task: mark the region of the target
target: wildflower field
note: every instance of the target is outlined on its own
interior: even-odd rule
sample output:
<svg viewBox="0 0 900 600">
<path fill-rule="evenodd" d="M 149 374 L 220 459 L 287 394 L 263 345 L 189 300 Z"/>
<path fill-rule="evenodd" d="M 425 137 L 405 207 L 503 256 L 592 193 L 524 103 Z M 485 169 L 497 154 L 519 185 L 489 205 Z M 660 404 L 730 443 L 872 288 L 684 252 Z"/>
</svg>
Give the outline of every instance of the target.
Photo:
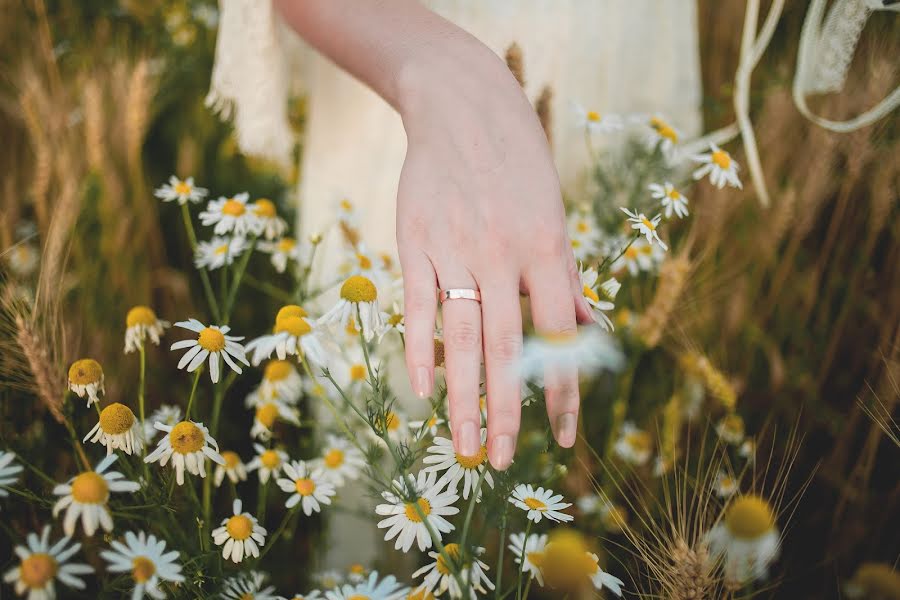
<svg viewBox="0 0 900 600">
<path fill-rule="evenodd" d="M 581 193 L 566 198 L 570 239 L 596 323 L 563 340 L 541 337 L 528 322 L 521 358 L 523 416 L 515 462 L 504 472 L 489 466 L 483 427 L 479 454 L 457 455 L 450 439 L 445 386 L 424 400 L 411 395 L 403 363 L 404 321 L 401 274 L 385 248 L 370 248 L 357 220 L 365 198 L 320 198 L 334 212 L 331 228 L 305 236 L 295 228 L 297 174 L 239 154 L 231 131 L 204 107 L 215 40 L 216 4 L 200 0 L 61 2 L 13 1 L 0 18 L 0 136 L 0 575 L 0 598 L 181 598 L 383 600 L 446 598 L 900 599 L 900 426 L 900 141 L 897 114 L 849 134 L 830 133 L 802 118 L 791 101 L 790 80 L 805 3 L 789 3 L 754 74 L 750 107 L 769 200 L 765 203 L 747 174 L 745 147 L 733 133 L 692 144 L 664 114 L 609 114 L 571 98 L 577 114 L 550 114 L 543 95 L 534 101 L 541 120 L 568 119 L 582 130 L 592 164 Z M 700 1 L 705 130 L 729 131 L 745 3 Z M 888 17 L 870 22 L 843 93 L 818 100 L 817 111 L 843 119 L 869 108 L 897 86 L 900 27 Z M 541 373 L 554 363 L 579 365 L 582 401 L 578 440 L 572 450 L 557 447 L 547 421 Z M 303 151 L 305 102 L 299 96 L 290 104 L 298 158 Z M 337 268 L 322 266 L 321 248 L 340 245 L 343 259 Z M 522 68 L 514 45 L 505 57 L 512 71 Z M 444 347 L 439 328 L 434 343 L 439 374 Z"/>
</svg>

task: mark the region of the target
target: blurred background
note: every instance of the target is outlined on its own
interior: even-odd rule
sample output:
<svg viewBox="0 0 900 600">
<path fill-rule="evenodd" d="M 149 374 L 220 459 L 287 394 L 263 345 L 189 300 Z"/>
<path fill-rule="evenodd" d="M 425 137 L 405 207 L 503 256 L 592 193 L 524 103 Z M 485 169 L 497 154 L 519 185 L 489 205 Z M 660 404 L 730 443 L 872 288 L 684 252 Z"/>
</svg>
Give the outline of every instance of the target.
<svg viewBox="0 0 900 600">
<path fill-rule="evenodd" d="M 900 396 L 900 122 L 896 112 L 874 125 L 849 134 L 834 134 L 812 125 L 797 112 L 790 95 L 798 37 L 808 2 L 788 2 L 772 43 L 754 75 L 751 110 L 773 205 L 762 209 L 749 182 L 725 197 L 710 186 L 698 186 L 692 194 L 691 255 L 662 322 L 663 339 L 643 354 L 641 368 L 653 373 L 662 357 L 701 352 L 727 379 L 750 431 L 775 431 L 772 453 L 784 457 L 791 429 L 799 433 L 786 494 L 790 498 L 808 486 L 781 523 L 786 538 L 775 587 L 760 593 L 787 598 L 839 598 L 839 584 L 866 562 L 895 564 L 900 554 L 900 449 L 895 415 Z M 32 332 L 46 358 L 44 373 L 34 374 L 16 345 L 21 331 L 9 319 L 1 324 L 0 441 L 50 453 L 48 442 L 62 427 L 40 418 L 47 405 L 22 399 L 65 393 L 64 365 L 84 355 L 100 359 L 107 373 L 107 398 L 117 398 L 136 381 L 138 364 L 122 354 L 123 315 L 135 304 L 151 304 L 162 317 L 203 313 L 188 242 L 151 192 L 171 174 L 193 175 L 198 184 L 217 192 L 250 189 L 254 196 L 274 198 L 290 223 L 293 192 L 299 175 L 241 155 L 229 128 L 203 106 L 213 61 L 217 13 L 215 3 L 198 1 L 4 0 L 0 21 L 0 241 L 6 293 L 27 301 L 39 316 Z M 817 113 L 839 120 L 859 114 L 887 95 L 900 81 L 900 27 L 893 13 L 876 13 L 868 24 L 843 93 L 815 100 Z M 745 7 L 739 0 L 699 0 L 705 130 L 732 123 L 732 90 Z M 277 303 L 261 306 L 240 304 L 233 320 L 247 330 L 262 331 Z M 152 409 L 188 383 L 157 374 L 149 379 L 148 398 Z M 673 392 L 647 380 L 633 392 L 661 407 Z M 301 154 L 304 119 L 303 98 L 294 100 L 291 112 Z M 152 347 L 150 364 L 174 371 L 174 356 Z M 71 456 L 44 456 L 64 469 Z M 604 424 L 585 422 L 586 432 L 602 431 Z M 236 401 L 225 412 L 243 414 Z"/>
</svg>

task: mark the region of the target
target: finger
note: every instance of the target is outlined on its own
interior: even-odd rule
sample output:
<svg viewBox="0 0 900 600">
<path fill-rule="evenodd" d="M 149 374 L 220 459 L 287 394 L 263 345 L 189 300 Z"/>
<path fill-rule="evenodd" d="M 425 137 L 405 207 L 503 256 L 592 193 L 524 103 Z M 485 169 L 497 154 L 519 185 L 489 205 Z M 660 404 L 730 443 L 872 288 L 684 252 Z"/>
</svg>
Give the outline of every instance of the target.
<svg viewBox="0 0 900 600">
<path fill-rule="evenodd" d="M 487 385 L 487 401 L 488 455 L 491 463 L 497 470 L 504 470 L 511 464 L 515 449 L 520 423 L 521 397 L 521 384 L 516 368 L 522 349 L 522 324 L 517 282 L 512 280 L 500 285 L 496 278 L 491 278 L 492 284 L 488 287 L 482 287 L 483 346 Z"/>
<path fill-rule="evenodd" d="M 531 293 L 532 317 L 537 331 L 542 334 L 556 336 L 573 336 L 577 333 L 575 316 L 570 285 L 566 272 L 561 269 L 558 262 L 548 261 L 534 268 L 527 276 Z M 575 366 L 557 365 L 546 370 L 544 383 L 548 416 L 557 442 L 564 447 L 570 447 L 574 444 L 576 436 L 579 399 L 577 370 Z"/>
<path fill-rule="evenodd" d="M 401 263 L 404 280 L 405 353 L 408 372 L 413 391 L 421 398 L 428 396 L 433 392 L 434 361 L 434 331 L 437 305 L 436 278 L 434 269 L 428 257 L 418 249 L 401 252 Z"/>
<path fill-rule="evenodd" d="M 455 451 L 464 456 L 476 456 L 481 449 L 481 414 L 479 406 L 482 344 L 481 327 L 481 312 L 479 304 L 474 300 L 455 299 L 445 301 L 441 306 L 444 340 L 446 379 L 450 408 L 450 421 Z M 440 289 L 463 288 L 477 289 L 474 278 L 465 270 L 442 271 L 439 266 L 438 273 Z"/>
</svg>

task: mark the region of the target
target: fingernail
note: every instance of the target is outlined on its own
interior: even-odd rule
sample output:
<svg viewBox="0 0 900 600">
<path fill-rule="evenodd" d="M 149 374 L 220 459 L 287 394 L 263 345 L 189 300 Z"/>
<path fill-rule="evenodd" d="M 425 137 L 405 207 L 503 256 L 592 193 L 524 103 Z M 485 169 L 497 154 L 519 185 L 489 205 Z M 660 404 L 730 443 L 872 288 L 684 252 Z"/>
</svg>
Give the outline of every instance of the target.
<svg viewBox="0 0 900 600">
<path fill-rule="evenodd" d="M 420 398 L 424 398 L 432 393 L 433 380 L 429 369 L 425 367 L 418 367 L 416 371 L 415 392 Z"/>
<path fill-rule="evenodd" d="M 504 470 L 511 465 L 515 449 L 515 441 L 511 435 L 497 435 L 492 441 L 491 445 L 490 460 L 493 467 L 498 470 Z"/>
<path fill-rule="evenodd" d="M 473 422 L 466 422 L 461 425 L 459 432 L 459 453 L 465 456 L 474 456 L 478 454 L 481 448 L 479 430 Z"/>
<path fill-rule="evenodd" d="M 577 419 L 575 413 L 565 413 L 558 416 L 556 420 L 556 437 L 559 445 L 566 448 L 570 447 L 574 444 L 576 436 Z"/>
</svg>

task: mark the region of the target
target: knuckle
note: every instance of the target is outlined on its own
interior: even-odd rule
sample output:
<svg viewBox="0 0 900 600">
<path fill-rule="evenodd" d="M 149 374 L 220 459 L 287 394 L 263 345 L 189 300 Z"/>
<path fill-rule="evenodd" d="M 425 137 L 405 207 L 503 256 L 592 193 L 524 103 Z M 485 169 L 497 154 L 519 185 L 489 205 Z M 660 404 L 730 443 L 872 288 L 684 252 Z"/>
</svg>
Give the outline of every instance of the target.
<svg viewBox="0 0 900 600">
<path fill-rule="evenodd" d="M 408 294 L 405 303 L 405 311 L 407 315 L 422 315 L 435 310 L 437 302 L 435 294 L 429 293 L 424 293 L 424 291 L 415 291 Z"/>
<path fill-rule="evenodd" d="M 551 392 L 560 408 L 564 410 L 578 404 L 579 398 L 579 392 L 577 384 L 573 381 L 569 380 L 565 380 L 555 384 Z"/>
<path fill-rule="evenodd" d="M 565 256 L 565 252 L 569 246 L 565 236 L 560 232 L 551 232 L 545 236 L 543 235 L 534 241 L 533 249 L 538 258 L 549 259 L 556 259 Z"/>
<path fill-rule="evenodd" d="M 480 347 L 481 343 L 480 330 L 474 323 L 467 321 L 463 321 L 455 324 L 450 331 L 446 332 L 445 343 L 451 350 L 460 351 L 475 351 Z"/>
<path fill-rule="evenodd" d="M 522 350 L 522 337 L 513 332 L 503 332 L 493 337 L 489 342 L 487 352 L 490 359 L 504 363 L 514 362 L 518 358 Z"/>
</svg>

